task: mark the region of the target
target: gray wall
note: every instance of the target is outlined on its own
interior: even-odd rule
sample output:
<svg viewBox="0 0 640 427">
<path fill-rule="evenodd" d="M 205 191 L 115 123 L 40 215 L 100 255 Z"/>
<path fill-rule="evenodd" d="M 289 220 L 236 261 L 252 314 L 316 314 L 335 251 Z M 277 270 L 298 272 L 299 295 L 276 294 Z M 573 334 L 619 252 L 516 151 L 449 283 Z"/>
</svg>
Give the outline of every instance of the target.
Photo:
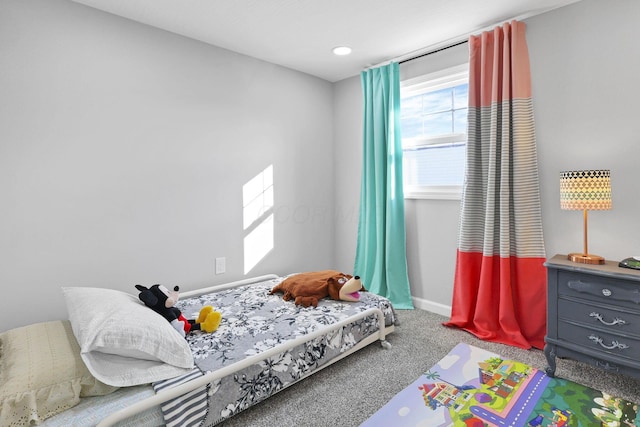
<svg viewBox="0 0 640 427">
<path fill-rule="evenodd" d="M 66 317 L 60 286 L 101 286 L 133 292 L 133 283 L 176 283 L 187 289 L 243 278 L 242 185 L 271 163 L 275 167 L 275 247 L 248 275 L 334 268 L 351 272 L 355 254 L 361 166 L 362 104 L 359 75 L 335 84 L 145 26 L 64 0 L 1 0 L 0 5 L 0 281 L 5 304 L 0 317 L 0 331 L 33 322 Z M 590 251 L 614 260 L 640 253 L 640 236 L 634 225 L 640 206 L 640 172 L 635 154 L 639 135 L 636 100 L 640 98 L 640 61 L 632 31 L 640 15 L 640 2 L 586 0 L 527 20 L 527 37 L 531 55 L 544 229 L 548 256 L 582 249 L 582 220 L 580 212 L 559 210 L 558 171 L 582 168 L 611 168 L 614 202 L 612 211 L 590 213 Z M 457 239 L 459 201 L 410 200 L 406 202 L 408 259 L 411 290 L 419 306 L 442 312 L 450 306 Z M 459 62 L 458 53 L 449 51 L 401 66 L 403 77 Z M 214 275 L 214 258 L 227 257 L 227 273 Z"/>
<path fill-rule="evenodd" d="M 249 275 L 273 272 L 280 274 L 333 267 L 333 220 L 332 85 L 325 81 L 62 0 L 3 0 L 0 4 L 0 279 L 3 296 L 0 330 L 67 316 L 60 286 L 101 286 L 136 293 L 133 284 L 179 284 L 185 290 L 244 277 L 243 258 L 242 186 L 268 165 L 273 165 L 275 186 L 275 224 L 274 247 Z M 226 257 L 226 274 L 214 275 L 215 257 Z"/>
<path fill-rule="evenodd" d="M 362 94 L 359 77 L 354 77 L 333 84 L 334 102 L 334 133 L 333 150 L 335 154 L 336 179 L 335 192 L 335 201 L 333 207 L 335 222 L 335 234 L 334 259 L 337 270 L 351 272 L 354 266 L 359 215 L 360 189 L 362 168 Z"/>
<path fill-rule="evenodd" d="M 612 169 L 613 209 L 609 211 L 594 211 L 589 214 L 589 251 L 615 261 L 640 253 L 640 232 L 636 224 L 640 206 L 640 171 L 637 153 L 640 136 L 637 101 L 640 97 L 640 58 L 633 31 L 640 17 L 640 2 L 629 0 L 610 2 L 584 0 L 569 6 L 527 19 L 527 39 L 530 53 L 544 233 L 547 256 L 583 251 L 582 212 L 562 211 L 559 206 L 559 171 L 576 169 Z M 445 314 L 450 309 L 455 263 L 460 202 L 439 200 L 406 200 L 408 264 L 412 295 L 416 298 L 417 306 Z M 336 96 L 336 109 L 350 116 L 342 118 L 342 125 L 336 123 L 336 140 L 343 139 L 338 151 L 351 152 L 344 142 L 361 147 L 361 118 L 359 110 L 351 110 L 362 107 L 358 76 L 335 84 L 336 91 L 352 94 L 350 98 Z M 408 78 L 435 68 L 444 68 L 458 64 L 460 54 L 459 47 L 401 65 L 402 78 Z M 348 248 L 357 231 L 353 224 L 336 224 L 338 248 Z M 343 194 L 335 203 L 344 210 L 350 208 L 355 195 Z M 356 253 L 343 251 L 343 259 L 350 259 Z"/>
<path fill-rule="evenodd" d="M 557 253 L 578 252 L 582 251 L 582 212 L 564 211 L 559 208 L 559 171 L 582 169 L 611 169 L 612 177 L 613 209 L 609 211 L 592 211 L 589 215 L 589 251 L 615 261 L 640 253 L 640 230 L 637 225 L 640 208 L 640 164 L 637 155 L 640 144 L 640 123 L 638 119 L 640 92 L 640 57 L 633 30 L 640 18 L 640 2 L 629 0 L 610 2 L 585 0 L 568 7 L 528 20 L 528 37 L 533 78 L 533 94 L 536 118 L 545 239 L 548 257 Z"/>
</svg>

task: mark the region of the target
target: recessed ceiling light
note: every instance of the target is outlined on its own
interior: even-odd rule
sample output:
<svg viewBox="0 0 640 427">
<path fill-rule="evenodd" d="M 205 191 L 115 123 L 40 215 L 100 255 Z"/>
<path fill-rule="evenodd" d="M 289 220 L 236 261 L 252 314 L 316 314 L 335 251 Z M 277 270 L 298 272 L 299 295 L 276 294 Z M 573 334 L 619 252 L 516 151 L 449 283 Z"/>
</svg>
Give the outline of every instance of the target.
<svg viewBox="0 0 640 427">
<path fill-rule="evenodd" d="M 344 46 L 338 46 L 340 47 L 336 47 L 333 49 L 333 53 L 336 55 L 342 56 L 350 54 L 352 50 L 351 49 L 351 48 Z"/>
</svg>

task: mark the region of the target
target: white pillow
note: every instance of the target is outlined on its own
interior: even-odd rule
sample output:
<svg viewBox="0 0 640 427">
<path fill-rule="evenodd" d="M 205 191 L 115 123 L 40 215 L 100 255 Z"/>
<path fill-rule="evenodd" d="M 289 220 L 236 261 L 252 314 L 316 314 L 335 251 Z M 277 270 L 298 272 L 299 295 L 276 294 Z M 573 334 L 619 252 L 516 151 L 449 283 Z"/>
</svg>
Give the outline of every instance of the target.
<svg viewBox="0 0 640 427">
<path fill-rule="evenodd" d="M 106 384 L 122 387 L 148 383 L 181 375 L 192 370 L 194 366 L 192 353 L 186 340 L 163 317 L 144 305 L 137 297 L 120 291 L 100 288 L 72 287 L 64 287 L 63 292 L 72 329 L 80 347 L 81 356 L 90 372 L 98 379 Z"/>
</svg>

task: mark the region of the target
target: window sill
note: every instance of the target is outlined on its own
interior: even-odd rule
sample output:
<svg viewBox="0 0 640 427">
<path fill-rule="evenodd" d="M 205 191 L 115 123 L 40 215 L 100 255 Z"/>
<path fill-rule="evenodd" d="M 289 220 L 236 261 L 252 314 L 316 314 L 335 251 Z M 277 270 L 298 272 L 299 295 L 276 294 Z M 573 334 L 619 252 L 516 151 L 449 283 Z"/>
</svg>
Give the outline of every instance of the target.
<svg viewBox="0 0 640 427">
<path fill-rule="evenodd" d="M 422 199 L 445 200 L 462 200 L 462 186 L 449 185 L 451 186 L 431 186 L 404 188 L 404 199 Z"/>
</svg>

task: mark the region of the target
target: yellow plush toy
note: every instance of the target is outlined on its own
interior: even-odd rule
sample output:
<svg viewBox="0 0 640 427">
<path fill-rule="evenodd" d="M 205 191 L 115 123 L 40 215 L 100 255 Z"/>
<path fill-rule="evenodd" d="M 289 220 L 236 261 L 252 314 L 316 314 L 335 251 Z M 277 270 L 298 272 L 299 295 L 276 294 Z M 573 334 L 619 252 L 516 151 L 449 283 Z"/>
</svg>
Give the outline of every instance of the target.
<svg viewBox="0 0 640 427">
<path fill-rule="evenodd" d="M 197 319 L 195 323 L 200 325 L 200 329 L 206 332 L 214 332 L 218 327 L 221 322 L 221 313 L 214 310 L 212 306 L 204 306 L 200 311 Z"/>
</svg>

